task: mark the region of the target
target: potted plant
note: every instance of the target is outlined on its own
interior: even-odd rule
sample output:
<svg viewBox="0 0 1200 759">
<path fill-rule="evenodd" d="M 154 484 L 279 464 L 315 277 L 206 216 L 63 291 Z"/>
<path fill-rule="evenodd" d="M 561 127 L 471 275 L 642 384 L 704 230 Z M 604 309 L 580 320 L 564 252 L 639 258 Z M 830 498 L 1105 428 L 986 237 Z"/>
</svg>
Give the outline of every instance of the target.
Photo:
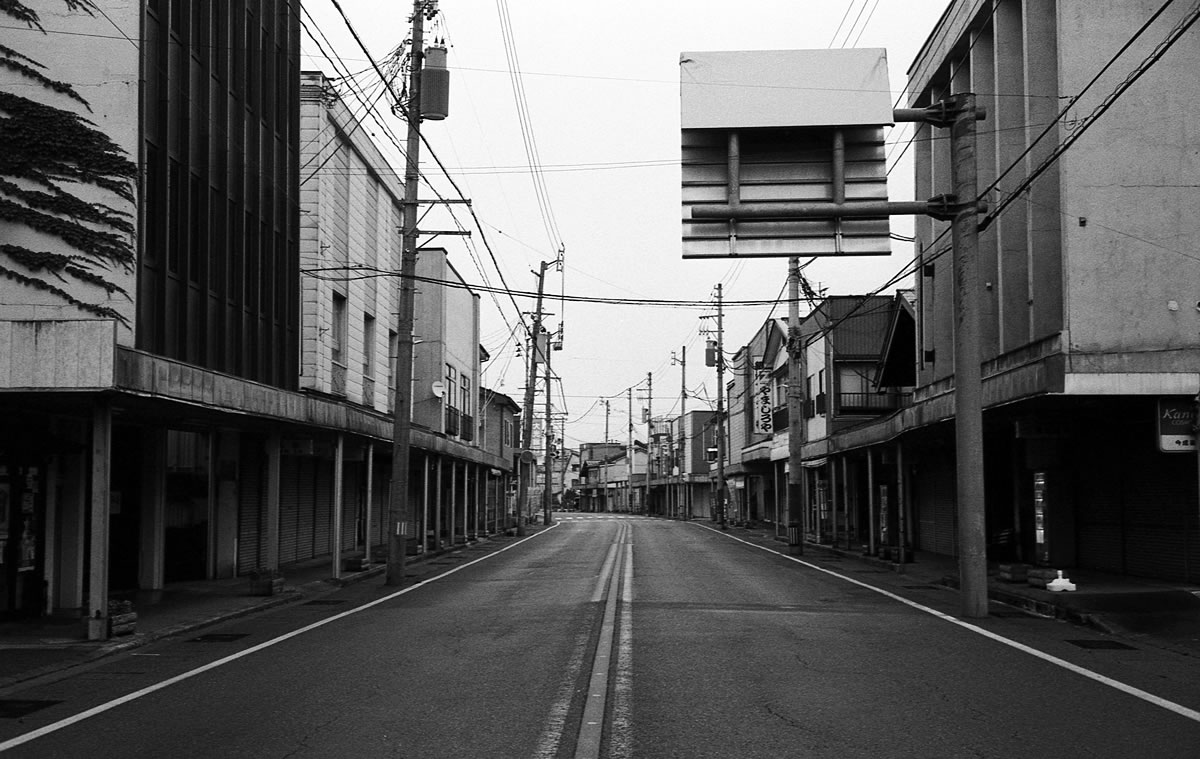
<svg viewBox="0 0 1200 759">
<path fill-rule="evenodd" d="M 250 585 L 250 591 L 252 595 L 262 595 L 267 596 L 279 594 L 283 591 L 284 579 L 279 570 L 261 567 L 249 573 Z"/>
</svg>

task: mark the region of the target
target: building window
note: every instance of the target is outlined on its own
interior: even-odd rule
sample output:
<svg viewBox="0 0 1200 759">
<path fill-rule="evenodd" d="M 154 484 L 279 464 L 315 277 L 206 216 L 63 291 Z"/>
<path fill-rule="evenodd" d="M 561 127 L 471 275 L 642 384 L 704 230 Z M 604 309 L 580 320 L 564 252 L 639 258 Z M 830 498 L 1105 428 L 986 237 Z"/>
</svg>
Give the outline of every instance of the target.
<svg viewBox="0 0 1200 759">
<path fill-rule="evenodd" d="M 387 373 L 388 389 L 388 411 L 390 412 L 394 409 L 395 395 L 395 388 L 398 354 L 398 334 L 394 331 L 389 329 L 388 336 L 388 369 Z"/>
<path fill-rule="evenodd" d="M 368 314 L 364 314 L 363 319 L 362 373 L 363 391 L 363 402 L 368 405 L 372 405 L 374 401 L 375 377 L 375 318 Z"/>
<path fill-rule="evenodd" d="M 334 363 L 344 363 L 344 350 L 346 335 L 347 302 L 346 297 L 335 292 L 332 297 L 332 328 L 330 337 L 331 343 L 331 355 Z"/>
<path fill-rule="evenodd" d="M 513 447 L 513 420 L 510 418 L 503 419 L 502 434 L 502 445 L 505 447 Z"/>
<path fill-rule="evenodd" d="M 364 314 L 363 321 L 363 357 L 362 372 L 364 377 L 373 378 L 375 370 L 375 318 L 368 314 Z"/>
</svg>

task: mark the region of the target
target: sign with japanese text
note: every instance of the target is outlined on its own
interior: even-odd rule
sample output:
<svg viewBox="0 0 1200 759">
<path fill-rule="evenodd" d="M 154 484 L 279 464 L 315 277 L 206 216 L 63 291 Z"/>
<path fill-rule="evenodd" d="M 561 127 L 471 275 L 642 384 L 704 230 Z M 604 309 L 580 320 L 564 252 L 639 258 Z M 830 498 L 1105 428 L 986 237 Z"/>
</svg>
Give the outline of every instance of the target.
<svg viewBox="0 0 1200 759">
<path fill-rule="evenodd" d="M 1190 399 L 1160 399 L 1158 403 L 1157 416 L 1158 444 L 1161 452 L 1197 452 L 1197 406 L 1195 401 Z"/>
</svg>

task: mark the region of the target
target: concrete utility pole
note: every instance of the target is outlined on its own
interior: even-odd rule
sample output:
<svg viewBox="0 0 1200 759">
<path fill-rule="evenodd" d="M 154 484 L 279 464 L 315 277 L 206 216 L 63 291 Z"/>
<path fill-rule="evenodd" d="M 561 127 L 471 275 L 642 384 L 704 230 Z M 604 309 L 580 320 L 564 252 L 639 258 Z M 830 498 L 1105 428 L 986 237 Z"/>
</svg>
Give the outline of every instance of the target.
<svg viewBox="0 0 1200 759">
<path fill-rule="evenodd" d="M 626 506 L 626 510 L 629 514 L 633 512 L 633 503 L 632 499 L 633 493 L 632 483 L 633 475 L 633 455 L 634 449 L 633 440 L 634 428 L 632 399 L 633 401 L 632 386 L 627 390 L 628 410 L 627 449 Z"/>
<path fill-rule="evenodd" d="M 530 343 L 528 355 L 528 367 L 523 408 L 523 430 L 519 469 L 518 512 L 517 536 L 526 536 L 525 518 L 529 496 L 529 490 L 532 485 L 534 457 L 532 451 L 533 417 L 534 396 L 537 379 L 537 358 L 542 328 L 542 310 L 545 272 L 550 264 L 542 260 L 538 274 L 538 284 L 536 304 L 530 335 Z"/>
<path fill-rule="evenodd" d="M 689 500 L 685 480 L 686 476 L 687 424 L 686 399 L 687 395 L 686 380 L 686 346 L 682 346 L 679 359 L 672 358 L 672 363 L 679 363 L 681 368 L 680 420 L 679 427 L 678 455 L 676 459 L 679 470 L 679 489 L 677 497 L 677 508 L 681 516 L 688 519 L 691 517 Z"/>
<path fill-rule="evenodd" d="M 551 387 L 552 377 L 551 364 L 552 342 L 548 334 L 546 338 L 544 382 L 545 386 L 545 446 L 543 466 L 544 470 L 543 509 L 543 523 L 547 526 L 552 525 L 552 451 L 553 447 L 552 404 Z"/>
<path fill-rule="evenodd" d="M 650 453 L 653 442 L 652 390 L 652 372 L 647 372 L 647 404 L 646 411 L 648 459 L 643 504 L 646 513 L 649 513 L 651 478 L 651 455 Z M 661 466 L 661 457 L 659 460 Z"/>
<path fill-rule="evenodd" d="M 403 584 L 407 549 L 409 466 L 411 435 L 411 413 L 413 332 L 418 231 L 417 226 L 421 106 L 421 71 L 423 56 L 423 28 L 426 0 L 414 0 L 413 4 L 409 86 L 410 100 L 407 106 L 408 125 L 406 150 L 405 193 L 403 204 L 402 250 L 399 315 L 393 413 L 392 481 L 389 497 L 389 516 L 393 527 L 389 537 L 385 583 L 390 586 Z"/>
<path fill-rule="evenodd" d="M 719 525 L 722 530 L 727 529 L 726 514 L 728 496 L 724 470 L 726 440 L 725 435 L 724 378 L 723 320 L 722 284 L 718 283 L 716 287 L 717 315 L 717 347 L 716 364 L 718 381 L 717 386 L 718 459 L 718 480 L 717 495 L 719 518 Z"/>
<path fill-rule="evenodd" d="M 954 365 L 958 531 L 960 558 L 960 586 L 964 617 L 982 618 L 988 615 L 983 449 L 981 352 L 979 318 L 980 304 L 977 236 L 978 232 L 977 209 L 976 125 L 977 115 L 974 93 L 964 93 L 950 97 L 945 103 L 951 112 L 951 168 L 955 197 L 959 202 L 952 224 L 956 326 L 954 335 L 955 359 Z"/>
<path fill-rule="evenodd" d="M 803 544 L 805 505 L 803 494 L 804 475 L 802 465 L 802 454 L 806 428 L 804 415 L 805 347 L 802 341 L 799 312 L 800 282 L 800 264 L 798 256 L 789 259 L 789 308 L 787 345 L 789 358 L 787 401 L 789 424 L 789 462 L 787 500 L 788 505 L 787 524 L 787 539 L 790 553 L 798 555 L 803 554 Z"/>
<path fill-rule="evenodd" d="M 601 449 L 602 455 L 602 467 L 601 471 L 602 477 L 602 488 L 604 507 L 605 512 L 609 512 L 607 485 L 608 463 L 608 451 L 607 447 L 609 440 L 610 403 L 609 399 L 604 399 L 605 411 L 605 426 L 604 443 Z"/>
</svg>

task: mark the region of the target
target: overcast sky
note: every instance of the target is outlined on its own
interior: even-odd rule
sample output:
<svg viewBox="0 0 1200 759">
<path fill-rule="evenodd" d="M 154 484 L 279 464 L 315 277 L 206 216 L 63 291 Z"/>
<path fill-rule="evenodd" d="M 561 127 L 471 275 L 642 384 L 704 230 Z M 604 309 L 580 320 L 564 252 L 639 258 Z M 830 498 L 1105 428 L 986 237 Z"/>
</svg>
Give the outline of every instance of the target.
<svg viewBox="0 0 1200 759">
<path fill-rule="evenodd" d="M 901 96 L 908 67 L 948 4 L 947 0 L 748 0 L 734 3 L 705 0 L 441 0 L 439 17 L 426 27 L 426 40 L 445 38 L 451 79 L 449 119 L 423 122 L 422 132 L 482 221 L 482 236 L 461 205 L 453 213 L 475 232 L 469 241 L 444 236 L 436 244 L 449 248 L 452 262 L 468 281 L 533 293 L 540 261 L 554 261 L 559 242 L 565 247 L 565 270 L 547 273 L 547 327 L 564 327 L 564 348 L 551 358 L 562 384 L 553 391 L 555 412 L 566 412 L 566 446 L 603 440 L 606 425 L 602 398 L 610 398 L 609 438 L 625 441 L 628 427 L 627 388 L 634 387 L 635 436 L 643 441 L 647 373 L 653 374 L 653 416 L 678 414 L 682 367 L 670 359 L 687 346 L 686 385 L 701 399 L 689 398 L 688 409 L 700 408 L 716 397 L 716 371 L 703 365 L 702 316 L 713 308 L 562 302 L 555 295 L 631 300 L 707 301 L 722 282 L 726 301 L 773 300 L 785 294 L 787 259 L 682 260 L 680 239 L 679 58 L 683 51 L 812 49 L 855 47 L 886 48 L 893 103 Z M 533 297 L 484 294 L 482 337 L 493 359 L 485 365 L 483 384 L 523 402 L 525 371 L 517 311 L 533 312 Z M 912 259 L 911 245 L 897 242 L 891 258 L 820 259 L 805 270 L 809 279 L 832 294 L 859 294 L 876 290 Z M 374 59 L 383 61 L 409 38 L 410 1 L 339 0 L 342 8 Z M 378 94 L 378 79 L 369 66 L 331 0 L 306 0 L 304 22 L 330 54 L 336 53 L 370 98 Z M 724 345 L 729 352 L 746 343 L 767 317 L 786 315 L 786 305 L 727 308 Z M 901 151 L 911 132 L 901 124 L 886 134 L 890 171 L 889 194 L 893 200 L 913 200 L 911 163 Z M 368 129 L 401 176 L 404 164 L 390 138 L 405 139 L 405 123 L 380 109 L 382 125 L 365 118 Z M 305 33 L 303 69 L 341 74 Z M 423 147 L 421 171 L 444 197 L 458 196 Z M 531 131 L 523 133 L 509 70 L 515 52 Z M 530 136 L 542 169 L 543 202 L 539 204 L 525 138 Z M 442 211 L 429 214 L 423 228 L 451 229 L 454 222 Z M 348 85 L 339 88 L 357 115 L 364 112 Z M 910 236 L 912 221 L 897 217 L 891 231 Z M 501 15 L 506 14 L 513 45 L 507 53 Z M 536 416 L 544 416 L 544 401 L 539 393 Z"/>
</svg>

